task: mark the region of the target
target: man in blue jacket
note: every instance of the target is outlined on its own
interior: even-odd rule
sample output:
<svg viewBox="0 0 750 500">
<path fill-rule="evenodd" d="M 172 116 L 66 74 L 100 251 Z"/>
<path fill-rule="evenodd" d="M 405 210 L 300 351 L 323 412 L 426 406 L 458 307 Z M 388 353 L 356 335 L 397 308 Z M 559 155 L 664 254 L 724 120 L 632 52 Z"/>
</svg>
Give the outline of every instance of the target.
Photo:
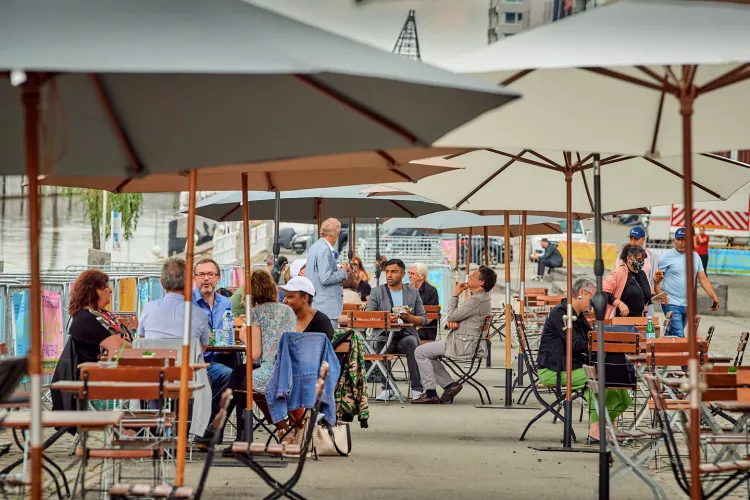
<svg viewBox="0 0 750 500">
<path fill-rule="evenodd" d="M 320 229 L 320 239 L 312 245 L 308 252 L 305 276 L 311 281 L 316 292 L 313 300 L 312 307 L 329 317 L 334 328 L 338 328 L 338 319 L 343 310 L 343 283 L 350 271 L 349 263 L 345 263 L 342 269 L 338 269 L 337 263 L 333 253 L 341 228 L 340 222 L 333 217 L 322 222 Z"/>
</svg>

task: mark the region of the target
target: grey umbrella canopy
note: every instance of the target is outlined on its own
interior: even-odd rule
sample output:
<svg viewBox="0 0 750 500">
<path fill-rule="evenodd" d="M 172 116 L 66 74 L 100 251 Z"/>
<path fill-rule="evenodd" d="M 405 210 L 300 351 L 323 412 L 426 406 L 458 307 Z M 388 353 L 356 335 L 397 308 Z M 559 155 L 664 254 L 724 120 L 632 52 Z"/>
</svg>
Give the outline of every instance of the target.
<svg viewBox="0 0 750 500">
<path fill-rule="evenodd" d="M 414 228 L 425 229 L 431 232 L 453 234 L 457 233 L 462 234 L 467 233 L 472 229 L 488 227 L 488 235 L 504 236 L 505 217 L 501 215 L 483 216 L 468 212 L 455 210 L 432 213 L 412 219 L 396 218 L 387 221 L 381 226 L 386 230 L 398 228 Z M 527 227 L 527 235 L 544 234 L 561 234 L 559 219 L 553 217 L 539 216 L 529 216 L 526 221 Z M 510 225 L 510 237 L 520 236 L 522 232 L 522 216 L 516 215 L 511 215 L 507 218 Z"/>
<path fill-rule="evenodd" d="M 426 146 L 455 127 L 514 98 L 517 94 L 475 79 L 402 58 L 307 25 L 239 0 L 6 0 L 0 3 L 0 170 L 4 174 L 23 174 L 24 156 L 22 132 L 21 90 L 12 85 L 9 77 L 14 70 L 41 73 L 43 130 L 40 174 L 104 176 L 139 176 L 148 173 L 166 173 L 203 167 L 327 154 Z"/>
<path fill-rule="evenodd" d="M 280 192 L 280 220 L 288 222 L 314 222 L 317 201 L 321 202 L 320 206 L 321 220 L 331 217 L 340 218 L 356 218 L 359 223 L 374 222 L 376 218 L 401 217 L 416 217 L 434 212 L 445 210 L 444 206 L 417 196 L 368 197 L 360 192 L 368 186 L 359 185 L 333 188 L 290 191 Z M 241 206 L 242 192 L 222 192 L 203 200 L 196 205 L 196 215 L 219 221 L 242 221 Z M 275 193 L 253 191 L 248 193 L 249 208 L 253 218 L 259 220 L 275 219 Z"/>
</svg>

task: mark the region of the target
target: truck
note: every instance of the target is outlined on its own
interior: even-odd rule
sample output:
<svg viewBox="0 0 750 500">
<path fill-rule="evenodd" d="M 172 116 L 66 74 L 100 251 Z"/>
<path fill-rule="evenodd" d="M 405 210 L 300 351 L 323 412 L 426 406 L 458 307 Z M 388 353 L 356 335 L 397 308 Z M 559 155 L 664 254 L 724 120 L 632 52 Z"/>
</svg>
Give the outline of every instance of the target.
<svg viewBox="0 0 750 500">
<path fill-rule="evenodd" d="M 750 244 L 750 184 L 746 184 L 725 201 L 698 202 L 693 204 L 693 222 L 695 227 L 703 225 L 707 234 L 711 239 L 709 243 L 713 246 L 744 246 Z M 651 207 L 651 213 L 647 227 L 647 235 L 649 243 L 658 244 L 667 244 L 673 240 L 675 232 L 678 228 L 684 226 L 685 214 L 684 205 L 680 204 Z"/>
</svg>

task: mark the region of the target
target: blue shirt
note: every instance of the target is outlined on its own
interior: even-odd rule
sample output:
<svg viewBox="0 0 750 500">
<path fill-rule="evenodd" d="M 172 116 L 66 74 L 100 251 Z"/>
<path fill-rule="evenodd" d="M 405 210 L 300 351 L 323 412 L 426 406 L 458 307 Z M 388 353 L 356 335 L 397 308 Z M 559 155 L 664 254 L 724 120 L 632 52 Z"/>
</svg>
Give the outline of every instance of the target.
<svg viewBox="0 0 750 500">
<path fill-rule="evenodd" d="M 214 304 L 212 309 L 202 296 L 198 288 L 193 288 L 193 302 L 204 314 L 207 318 L 208 328 L 216 330 L 223 328 L 223 315 L 228 308 L 231 312 L 232 305 L 230 299 L 214 292 Z M 206 362 L 219 362 L 219 358 L 221 357 L 221 353 L 207 353 L 203 356 Z"/>
<path fill-rule="evenodd" d="M 139 318 L 138 335 L 143 338 L 150 339 L 182 339 L 185 313 L 184 295 L 171 292 L 166 294 L 164 298 L 147 303 L 144 307 Z M 193 305 L 191 316 L 191 339 L 198 339 L 203 346 L 207 345 L 209 340 L 209 331 L 207 317 L 197 306 Z"/>
<path fill-rule="evenodd" d="M 669 304 L 677 306 L 687 306 L 686 285 L 686 255 L 674 249 L 670 249 L 661 256 L 659 260 L 659 269 L 665 274 L 661 286 L 662 291 L 668 292 L 669 298 Z M 698 272 L 704 272 L 702 263 L 698 254 L 693 252 L 694 264 L 694 274 L 693 279 L 695 280 Z"/>
<path fill-rule="evenodd" d="M 392 306 L 395 307 L 403 306 L 403 287 L 402 289 L 398 291 L 390 290 L 390 293 L 393 300 L 393 302 Z"/>
</svg>

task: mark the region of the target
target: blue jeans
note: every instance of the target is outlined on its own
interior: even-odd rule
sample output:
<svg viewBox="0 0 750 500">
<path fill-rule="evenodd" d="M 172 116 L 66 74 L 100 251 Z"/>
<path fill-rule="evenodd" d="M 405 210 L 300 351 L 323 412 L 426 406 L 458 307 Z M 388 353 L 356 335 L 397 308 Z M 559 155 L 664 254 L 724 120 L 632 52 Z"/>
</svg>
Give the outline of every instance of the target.
<svg viewBox="0 0 750 500">
<path fill-rule="evenodd" d="M 684 331 L 687 319 L 686 307 L 682 306 L 663 304 L 662 309 L 665 315 L 672 311 L 672 314 L 669 331 L 665 334 L 669 336 L 684 337 L 685 336 Z"/>
<path fill-rule="evenodd" d="M 207 373 L 211 387 L 212 393 L 212 408 L 210 422 L 212 422 L 218 412 L 222 393 L 226 390 L 232 371 L 232 369 L 220 363 L 211 362 L 207 369 Z"/>
</svg>

